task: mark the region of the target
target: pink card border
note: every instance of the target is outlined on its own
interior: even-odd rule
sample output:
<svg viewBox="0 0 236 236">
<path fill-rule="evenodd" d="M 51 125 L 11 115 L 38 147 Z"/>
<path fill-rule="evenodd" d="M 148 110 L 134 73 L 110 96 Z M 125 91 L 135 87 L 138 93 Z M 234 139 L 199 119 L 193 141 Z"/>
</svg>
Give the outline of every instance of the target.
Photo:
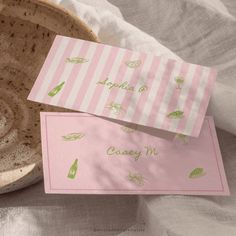
<svg viewBox="0 0 236 236">
<path fill-rule="evenodd" d="M 214 121 L 212 117 L 208 116 L 207 115 L 205 119 L 207 122 L 211 137 L 211 140 L 214 148 L 215 158 L 220 179 L 222 189 L 212 190 L 180 190 L 182 189 L 170 190 L 165 189 L 159 190 L 140 190 L 118 189 L 66 189 L 67 188 L 59 189 L 53 188 L 51 183 L 50 170 L 50 165 L 48 149 L 48 135 L 47 128 L 48 122 L 47 118 L 52 116 L 69 117 L 81 117 L 98 118 L 102 119 L 102 118 L 94 116 L 88 114 L 74 113 L 68 113 L 46 112 L 40 112 L 41 124 L 41 132 L 43 151 L 42 150 L 43 156 L 43 165 L 48 167 L 43 169 L 44 175 L 49 181 L 44 181 L 45 192 L 48 193 L 78 194 L 111 194 L 128 195 L 132 194 L 135 195 L 139 194 L 144 195 L 159 195 L 172 194 L 176 195 L 180 194 L 185 195 L 222 195 L 229 196 L 230 194 L 226 177 L 224 171 L 224 166 L 223 166 L 221 154 L 218 141 L 217 140 L 217 135 L 214 124 Z M 223 170 L 223 173 L 220 171 Z"/>
</svg>

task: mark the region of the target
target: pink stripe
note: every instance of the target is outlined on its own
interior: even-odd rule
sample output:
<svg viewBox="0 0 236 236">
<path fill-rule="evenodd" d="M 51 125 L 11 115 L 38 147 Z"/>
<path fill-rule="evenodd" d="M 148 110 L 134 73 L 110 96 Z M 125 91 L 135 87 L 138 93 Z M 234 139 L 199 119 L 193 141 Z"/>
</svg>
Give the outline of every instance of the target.
<svg viewBox="0 0 236 236">
<path fill-rule="evenodd" d="M 181 89 L 174 88 L 173 92 L 171 96 L 171 98 L 169 102 L 167 110 L 167 114 L 177 109 L 178 107 L 178 103 L 181 92 Z M 185 77 L 187 73 L 189 66 L 190 65 L 184 62 L 183 62 L 181 66 L 181 70 L 178 76 L 182 76 L 185 80 Z M 161 128 L 164 129 L 169 130 L 170 124 L 171 126 L 172 121 L 171 119 L 165 118 Z M 174 77 L 173 79 L 175 79 Z"/>
<path fill-rule="evenodd" d="M 62 41 L 62 37 L 58 36 L 56 36 L 53 43 L 51 48 L 48 54 L 38 77 L 35 82 L 33 87 L 28 98 L 28 99 L 33 100 L 35 100 L 37 94 L 40 89 L 48 71 L 50 68 L 51 63 L 53 60 L 60 45 Z"/>
<path fill-rule="evenodd" d="M 63 92 L 58 102 L 58 105 L 65 107 L 65 104 L 68 97 L 71 91 L 78 74 L 82 66 L 82 64 L 78 64 L 80 65 L 74 65 L 72 71 L 71 69 L 71 73 L 68 76 L 69 80 L 68 78 L 67 80 L 64 87 Z M 83 41 L 82 44 L 82 46 L 79 53 L 79 56 L 85 58 L 90 45 L 88 41 Z"/>
<path fill-rule="evenodd" d="M 186 99 L 183 108 L 184 113 L 184 117 L 179 121 L 176 131 L 177 133 L 181 133 L 184 129 L 189 118 L 189 114 L 190 114 L 193 103 L 196 101 L 196 96 L 198 88 L 201 89 L 199 86 L 202 74 L 202 67 L 198 65 L 196 65 L 195 74 L 194 72 L 194 77 L 190 86 L 190 87 L 187 98 Z"/>
<path fill-rule="evenodd" d="M 108 77 L 113 65 L 115 59 L 120 49 L 111 47 L 108 59 L 107 60 L 105 64 L 104 62 L 104 67 L 100 76 L 98 80 L 99 81 L 105 80 Z M 98 86 L 100 85 L 96 86 L 96 87 L 91 100 L 88 107 L 88 112 L 95 112 L 96 108 L 98 104 L 98 101 L 103 91 L 104 87 L 105 86 Z"/>
<path fill-rule="evenodd" d="M 72 39 L 69 39 L 69 42 L 62 56 L 61 57 L 59 64 L 52 79 L 49 87 L 48 88 L 47 92 L 46 92 L 43 100 L 42 101 L 47 104 L 50 104 L 51 99 L 52 99 L 48 94 L 54 87 L 58 85 L 62 74 L 66 66 L 66 58 L 70 57 L 71 53 L 74 48 L 76 44 L 76 40 Z"/>
<path fill-rule="evenodd" d="M 126 67 L 125 62 L 128 61 L 131 57 L 133 52 L 128 50 L 127 50 L 120 65 L 119 70 L 114 81 L 113 78 L 109 78 L 115 83 L 121 83 L 123 80 L 125 73 L 127 69 L 127 65 Z M 107 108 L 106 108 L 109 103 L 114 101 L 119 91 L 119 89 L 113 89 L 109 94 L 107 101 L 107 102 L 104 107 L 104 109 L 102 113 L 103 116 L 109 116 L 110 110 Z"/>
<path fill-rule="evenodd" d="M 208 79 L 208 82 L 206 86 L 204 91 L 204 95 L 199 108 L 197 120 L 195 122 L 194 129 L 193 127 L 192 134 L 194 136 L 198 136 L 200 133 L 201 127 L 204 120 L 205 115 L 210 98 L 210 94 L 213 89 L 214 83 L 217 75 L 217 71 L 215 69 L 211 69 Z"/>
<path fill-rule="evenodd" d="M 153 126 L 155 125 L 156 117 L 158 114 L 160 108 L 160 104 L 161 104 L 167 87 L 170 79 L 171 79 L 171 74 L 174 68 L 175 62 L 174 60 L 168 60 L 168 61 L 165 67 L 165 71 L 161 79 L 159 87 L 152 105 L 151 113 L 148 120 L 146 124 Z"/>
<path fill-rule="evenodd" d="M 84 78 L 83 79 L 83 83 L 79 90 L 77 94 L 77 96 L 73 105 L 73 109 L 78 110 L 79 110 L 81 104 L 84 98 L 85 99 L 86 99 L 85 94 L 87 90 L 88 89 L 92 79 L 93 79 L 94 73 L 96 70 L 99 60 L 102 60 L 101 55 L 104 49 L 105 44 L 97 44 L 95 54 L 94 52 L 93 58 L 90 65 L 87 70 L 87 72 Z"/>
<path fill-rule="evenodd" d="M 134 69 L 131 79 L 128 81 L 127 81 L 131 87 L 132 86 L 137 90 L 136 86 L 140 79 L 143 79 L 139 77 L 142 76 L 142 69 L 146 60 L 147 56 L 147 54 L 140 53 L 140 59 L 142 62 L 140 66 L 136 69 Z M 126 90 L 125 95 L 121 103 L 121 107 L 123 107 L 125 108 L 125 112 L 121 112 L 117 115 L 117 119 L 122 119 L 125 115 L 127 112 L 129 106 L 132 105 L 132 97 L 134 96 L 134 92 L 128 91 L 127 92 Z"/>
<path fill-rule="evenodd" d="M 143 112 L 143 109 L 148 99 L 148 97 L 150 93 L 152 85 L 155 79 L 152 77 L 155 77 L 158 71 L 161 59 L 159 58 L 161 57 L 154 57 L 152 63 L 152 64 L 149 71 L 150 71 L 148 77 L 146 84 L 146 85 L 148 88 L 148 90 L 140 95 L 139 100 L 138 100 L 134 114 L 131 120 L 137 122 L 137 124 Z"/>
</svg>

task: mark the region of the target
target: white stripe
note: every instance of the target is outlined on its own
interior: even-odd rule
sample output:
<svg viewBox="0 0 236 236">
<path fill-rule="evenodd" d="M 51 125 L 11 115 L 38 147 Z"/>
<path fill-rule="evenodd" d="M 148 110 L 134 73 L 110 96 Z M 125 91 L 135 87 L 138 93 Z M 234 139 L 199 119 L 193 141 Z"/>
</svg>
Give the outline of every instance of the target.
<svg viewBox="0 0 236 236">
<path fill-rule="evenodd" d="M 70 79 L 69 76 L 71 72 L 76 65 L 75 65 L 72 63 L 66 63 L 65 68 L 61 76 L 58 84 L 59 84 L 64 81 L 66 82 L 66 81 Z M 84 44 L 85 43 L 77 42 L 69 57 L 78 57 L 79 55 L 80 50 Z M 53 105 L 57 105 L 59 100 L 63 93 L 63 90 L 62 93 L 58 93 L 57 96 L 52 97 L 52 99 L 50 103 Z"/>
<path fill-rule="evenodd" d="M 86 111 L 87 110 L 92 99 L 96 88 L 97 87 L 97 83 L 101 75 L 101 74 L 106 66 L 107 61 L 109 58 L 110 53 L 115 49 L 111 47 L 104 47 L 96 69 L 95 68 L 94 74 L 90 81 L 90 83 L 86 92 L 83 100 L 80 107 L 82 111 Z M 103 75 L 106 76 L 108 75 Z"/>
<path fill-rule="evenodd" d="M 176 92 L 176 86 L 175 77 L 179 75 L 181 71 L 182 62 L 176 62 L 170 75 L 170 77 L 165 93 L 159 109 L 158 114 L 156 114 L 156 118 L 155 125 L 157 127 L 161 127 L 166 118 L 167 111 L 169 103 L 174 92 Z M 180 93 L 181 93 L 181 91 L 177 91 Z"/>
<path fill-rule="evenodd" d="M 134 72 L 135 70 L 136 69 L 132 68 L 127 67 L 125 73 L 122 78 L 119 82 L 120 83 L 127 81 L 129 84 L 131 80 Z M 127 93 L 131 93 L 124 89 L 120 89 L 116 88 L 114 89 L 118 89 L 118 92 L 114 102 L 120 104 L 121 104 L 126 94 Z M 129 61 L 137 60 L 141 59 L 140 57 L 140 53 L 138 52 L 133 52 Z M 111 112 L 110 115 L 110 117 L 115 118 L 119 115 Z M 127 107 L 123 107 L 123 108 L 125 111 L 126 112 Z"/>
<path fill-rule="evenodd" d="M 185 127 L 184 132 L 187 132 L 191 134 L 196 120 L 198 116 L 198 112 L 203 98 L 205 93 L 205 89 L 210 78 L 209 77 L 211 71 L 207 68 L 203 67 L 203 72 L 201 76 L 201 79 L 200 84 L 195 97 L 194 100 L 194 102 L 191 108 L 190 114 L 189 115 L 188 120 Z"/>
<path fill-rule="evenodd" d="M 156 94 L 159 88 L 163 75 L 164 74 L 166 69 L 166 65 L 169 59 L 165 57 L 163 57 L 160 59 L 160 63 L 157 71 L 156 72 L 155 78 L 152 79 L 154 80 L 152 84 L 151 89 L 149 92 L 147 100 L 143 108 L 142 113 L 140 118 L 139 123 L 144 124 L 146 124 L 148 119 L 152 112 L 152 108 Z"/>
<path fill-rule="evenodd" d="M 197 70 L 197 66 L 195 65 L 189 64 L 189 66 L 187 74 L 186 73 L 184 84 L 181 90 L 181 93 L 179 97 L 177 107 L 176 105 L 176 110 L 178 110 L 183 111 L 185 107 L 184 108 L 187 98 L 188 100 L 188 96 L 190 88 L 192 88 L 193 85 L 192 85 L 196 70 Z M 177 128 L 180 121 L 179 119 L 172 119 L 171 126 L 169 127 L 171 131 L 176 131 Z"/>
<path fill-rule="evenodd" d="M 75 80 L 74 80 L 72 88 L 70 93 L 67 99 L 66 98 L 65 107 L 68 108 L 72 108 L 77 96 L 79 90 L 82 84 L 83 84 L 84 78 L 88 70 L 91 65 L 88 61 L 86 64 L 85 62 L 79 71 L 79 72 L 76 76 Z M 94 55 L 96 50 L 97 44 L 91 44 L 89 47 L 89 48 L 85 57 L 87 60 L 91 61 Z"/>
<path fill-rule="evenodd" d="M 117 55 L 115 59 L 111 69 L 108 77 L 110 81 L 114 81 L 114 80 L 118 73 L 120 67 L 123 66 L 122 61 L 123 63 L 123 58 L 125 54 L 126 51 L 124 50 L 119 50 Z M 103 110 L 106 105 L 108 101 L 107 100 L 109 95 L 111 91 L 106 87 L 104 87 L 104 89 L 100 97 L 99 99 L 98 97 L 98 103 L 96 107 L 95 114 L 102 114 Z"/>
<path fill-rule="evenodd" d="M 132 119 L 133 116 L 137 107 L 140 96 L 142 96 L 142 93 L 139 93 L 138 90 L 140 87 L 146 85 L 147 82 L 145 82 L 151 78 L 148 78 L 152 64 L 152 63 L 154 60 L 154 59 L 153 55 L 148 54 L 144 63 L 142 70 L 138 76 L 137 77 L 138 82 L 135 87 L 135 91 L 132 96 L 131 99 L 131 101 L 128 108 L 124 118 L 124 120 Z M 149 90 L 145 91 L 148 92 L 148 91 Z M 139 77 L 141 78 L 138 78 Z"/>
<path fill-rule="evenodd" d="M 42 101 L 44 97 L 46 92 L 47 92 L 52 80 L 57 68 L 58 68 L 60 62 L 63 54 L 64 53 L 66 48 L 70 41 L 69 38 L 65 38 L 63 37 L 54 56 L 53 61 L 51 61 L 51 63 L 48 69 L 47 68 L 47 72 L 43 79 L 43 82 L 40 87 L 35 98 L 35 101 Z"/>
</svg>

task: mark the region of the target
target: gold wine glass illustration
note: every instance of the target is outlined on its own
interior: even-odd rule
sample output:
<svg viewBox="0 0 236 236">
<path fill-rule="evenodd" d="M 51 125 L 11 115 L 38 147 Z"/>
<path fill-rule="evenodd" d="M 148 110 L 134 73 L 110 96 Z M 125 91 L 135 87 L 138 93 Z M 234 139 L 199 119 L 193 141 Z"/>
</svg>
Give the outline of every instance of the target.
<svg viewBox="0 0 236 236">
<path fill-rule="evenodd" d="M 176 89 L 177 87 L 177 89 L 181 89 L 184 83 L 184 78 L 181 76 L 177 76 L 176 78 L 175 76 L 175 81 L 177 85 Z"/>
</svg>

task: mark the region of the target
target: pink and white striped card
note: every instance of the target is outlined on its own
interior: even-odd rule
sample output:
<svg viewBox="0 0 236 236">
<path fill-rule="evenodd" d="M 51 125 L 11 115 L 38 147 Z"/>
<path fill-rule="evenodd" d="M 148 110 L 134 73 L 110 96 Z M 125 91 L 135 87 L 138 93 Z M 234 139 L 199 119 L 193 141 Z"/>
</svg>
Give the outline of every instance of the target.
<svg viewBox="0 0 236 236">
<path fill-rule="evenodd" d="M 218 143 L 213 120 L 211 117 L 206 117 L 203 124 L 199 138 L 176 136 L 174 139 L 169 136 L 165 137 L 164 133 L 170 135 L 171 133 L 162 131 L 144 126 L 132 125 L 122 121 L 113 121 L 99 117 L 84 113 L 55 113 L 51 112 L 47 113 L 43 112 L 41 115 L 41 127 L 43 162 L 45 191 L 48 193 L 83 194 L 163 194 L 208 195 L 229 195 L 229 191 Z"/>
<path fill-rule="evenodd" d="M 67 108 L 102 116 L 125 121 L 192 136 L 198 136 L 201 128 L 216 75 L 216 71 L 209 68 L 184 62 L 180 62 L 170 59 L 140 52 L 135 52 L 128 50 L 107 45 L 57 35 L 45 62 L 28 98 L 30 100 Z"/>
</svg>

